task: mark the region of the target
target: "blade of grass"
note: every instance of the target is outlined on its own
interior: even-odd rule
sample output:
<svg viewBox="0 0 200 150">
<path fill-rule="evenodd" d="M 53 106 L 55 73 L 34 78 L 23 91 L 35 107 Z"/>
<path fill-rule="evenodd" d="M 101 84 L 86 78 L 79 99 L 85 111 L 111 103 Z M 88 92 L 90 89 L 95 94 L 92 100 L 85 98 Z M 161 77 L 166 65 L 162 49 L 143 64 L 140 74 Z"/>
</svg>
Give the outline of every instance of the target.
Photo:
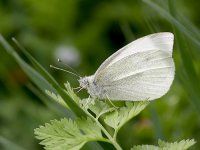
<svg viewBox="0 0 200 150">
<path fill-rule="evenodd" d="M 38 71 L 48 82 L 52 84 L 53 87 L 59 87 L 59 85 L 51 75 L 38 63 L 36 59 L 32 57 L 22 45 L 14 38 L 12 38 L 13 41 L 25 55 L 31 62 L 33 65 Z"/>
<path fill-rule="evenodd" d="M 4 146 L 2 147 L 6 150 L 26 150 L 26 149 L 19 146 L 6 138 L 2 136 L 0 136 L 0 144 Z"/>
<path fill-rule="evenodd" d="M 40 86 L 40 83 L 38 83 L 38 79 L 44 83 L 49 84 L 55 89 L 60 96 L 64 99 L 67 104 L 71 109 L 77 116 L 86 117 L 86 115 L 84 111 L 72 100 L 70 98 L 66 93 L 64 89 L 59 86 L 59 85 L 53 78 L 38 62 L 27 52 L 24 49 L 22 50 L 27 57 L 37 68 L 42 75 L 42 76 L 34 69 L 29 65 L 17 54 L 12 46 L 0 35 L 0 42 L 7 51 L 9 53 L 14 57 L 21 67 L 33 81 L 33 82 L 39 84 Z M 43 91 L 45 90 L 44 88 Z"/>
<path fill-rule="evenodd" d="M 37 95 L 44 104 L 46 104 L 47 107 L 54 112 L 59 116 L 65 116 L 69 118 L 75 118 L 74 114 L 68 109 L 67 109 L 61 105 L 54 101 L 49 98 L 48 98 L 45 96 L 47 95 L 42 92 L 36 87 L 33 84 L 29 83 L 26 86 L 36 95 Z"/>
<path fill-rule="evenodd" d="M 42 76 L 29 65 L 23 60 L 19 57 L 19 56 L 9 44 L 8 46 L 8 43 L 3 39 L 4 38 L 0 36 L 0 41 L 5 49 L 13 56 L 20 66 L 25 73 L 26 73 L 33 83 L 35 83 L 41 91 L 45 91 L 43 90 L 47 89 L 51 91 L 55 91 L 55 90 Z"/>
<path fill-rule="evenodd" d="M 159 117 L 159 115 L 156 110 L 155 105 L 155 104 L 154 102 L 152 106 L 151 104 L 148 108 L 148 109 L 151 114 L 151 119 L 154 125 L 155 135 L 155 140 L 160 139 L 165 139 L 165 138 L 161 124 Z"/>
<path fill-rule="evenodd" d="M 181 71 L 182 73 L 179 77 L 181 81 L 186 88 L 187 89 L 186 92 L 189 93 L 190 97 L 191 98 L 194 105 L 197 109 L 197 110 L 200 114 L 200 99 L 199 101 L 200 93 L 199 95 L 200 87 L 199 78 L 197 73 L 194 67 L 193 61 L 194 59 L 191 55 L 192 52 L 190 46 L 189 48 L 188 43 L 183 34 L 178 30 L 176 26 L 174 26 L 175 35 L 179 51 L 180 54 L 182 59 L 182 63 L 184 67 L 181 67 Z M 173 0 L 168 0 L 169 10 L 172 16 L 175 18 L 178 16 L 176 12 L 175 6 Z"/>
<path fill-rule="evenodd" d="M 191 31 L 189 27 L 189 29 L 179 21 L 175 18 L 168 12 L 164 9 L 154 2 L 150 0 L 143 0 L 143 2 L 144 2 L 159 14 L 162 16 L 172 24 L 181 32 L 190 40 L 200 48 L 200 35 L 197 33 L 196 32 L 192 32 L 192 29 Z"/>
</svg>

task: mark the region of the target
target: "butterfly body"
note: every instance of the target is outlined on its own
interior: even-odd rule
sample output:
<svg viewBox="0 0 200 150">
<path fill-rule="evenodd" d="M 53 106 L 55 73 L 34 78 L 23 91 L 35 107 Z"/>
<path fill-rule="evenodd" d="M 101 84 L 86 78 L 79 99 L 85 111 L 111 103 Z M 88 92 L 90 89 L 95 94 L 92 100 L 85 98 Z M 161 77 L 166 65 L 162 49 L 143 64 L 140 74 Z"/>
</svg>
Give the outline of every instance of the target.
<svg viewBox="0 0 200 150">
<path fill-rule="evenodd" d="M 86 77 L 81 78 L 79 81 L 81 87 L 87 89 L 88 92 L 92 97 L 102 99 L 108 98 L 111 100 L 117 100 L 140 101 L 148 99 L 153 100 L 159 98 L 165 94 L 169 89 L 171 85 L 174 78 L 175 66 L 172 58 L 173 40 L 174 38 L 172 33 L 164 32 L 149 35 L 136 40 L 127 45 L 116 52 L 104 61 L 95 73 L 94 75 Z"/>
<path fill-rule="evenodd" d="M 91 76 L 80 78 L 79 83 L 80 83 L 80 87 L 83 87 L 81 88 L 86 89 L 89 94 L 94 98 L 98 98 L 102 99 L 105 98 L 106 94 L 106 93 L 102 86 L 97 85 L 94 79 L 94 75 Z"/>
</svg>

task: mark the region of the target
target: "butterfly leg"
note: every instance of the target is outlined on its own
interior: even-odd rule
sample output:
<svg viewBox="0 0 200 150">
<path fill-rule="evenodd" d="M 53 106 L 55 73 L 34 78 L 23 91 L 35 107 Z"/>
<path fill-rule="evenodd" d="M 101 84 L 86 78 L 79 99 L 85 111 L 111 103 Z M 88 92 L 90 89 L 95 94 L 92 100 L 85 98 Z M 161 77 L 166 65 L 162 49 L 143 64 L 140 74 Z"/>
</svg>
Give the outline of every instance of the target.
<svg viewBox="0 0 200 150">
<path fill-rule="evenodd" d="M 85 89 L 83 87 L 79 89 L 76 93 L 77 94 L 78 93 L 83 89 Z"/>
<path fill-rule="evenodd" d="M 77 90 L 81 88 L 80 85 L 79 87 L 73 88 L 71 89 L 76 90 Z"/>
<path fill-rule="evenodd" d="M 114 102 L 113 104 L 112 102 L 109 98 L 107 94 L 106 95 L 106 96 L 111 105 L 116 109 L 120 108 L 115 105 L 114 106 Z"/>
</svg>

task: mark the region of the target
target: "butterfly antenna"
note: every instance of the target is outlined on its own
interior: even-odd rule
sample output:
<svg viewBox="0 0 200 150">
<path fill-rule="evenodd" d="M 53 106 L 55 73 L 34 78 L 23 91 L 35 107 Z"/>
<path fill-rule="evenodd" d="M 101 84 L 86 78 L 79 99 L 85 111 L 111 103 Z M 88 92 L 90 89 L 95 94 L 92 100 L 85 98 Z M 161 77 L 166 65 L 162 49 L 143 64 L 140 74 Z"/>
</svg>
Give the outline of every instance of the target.
<svg viewBox="0 0 200 150">
<path fill-rule="evenodd" d="M 52 65 L 50 65 L 50 67 L 55 69 L 63 71 L 71 74 L 77 77 L 81 78 L 82 77 L 74 73 L 63 69 Z"/>
<path fill-rule="evenodd" d="M 81 76 L 77 71 L 65 63 L 60 59 L 58 59 L 58 62 L 62 64 L 70 69 L 78 75 Z"/>
</svg>

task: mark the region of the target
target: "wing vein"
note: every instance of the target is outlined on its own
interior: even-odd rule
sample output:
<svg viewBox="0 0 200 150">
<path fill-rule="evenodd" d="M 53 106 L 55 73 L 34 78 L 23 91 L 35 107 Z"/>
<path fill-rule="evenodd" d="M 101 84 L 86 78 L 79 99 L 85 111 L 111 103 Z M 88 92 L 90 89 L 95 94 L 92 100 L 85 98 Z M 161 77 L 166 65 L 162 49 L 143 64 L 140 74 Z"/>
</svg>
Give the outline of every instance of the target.
<svg viewBox="0 0 200 150">
<path fill-rule="evenodd" d="M 161 67 L 146 69 L 141 69 L 140 71 L 134 72 L 130 74 L 117 78 L 118 79 L 113 81 L 118 81 L 122 79 L 129 78 L 127 77 L 133 76 L 137 74 L 142 73 L 148 71 L 160 69 L 173 68 L 175 67 L 173 66 L 164 66 L 166 67 Z"/>
</svg>

